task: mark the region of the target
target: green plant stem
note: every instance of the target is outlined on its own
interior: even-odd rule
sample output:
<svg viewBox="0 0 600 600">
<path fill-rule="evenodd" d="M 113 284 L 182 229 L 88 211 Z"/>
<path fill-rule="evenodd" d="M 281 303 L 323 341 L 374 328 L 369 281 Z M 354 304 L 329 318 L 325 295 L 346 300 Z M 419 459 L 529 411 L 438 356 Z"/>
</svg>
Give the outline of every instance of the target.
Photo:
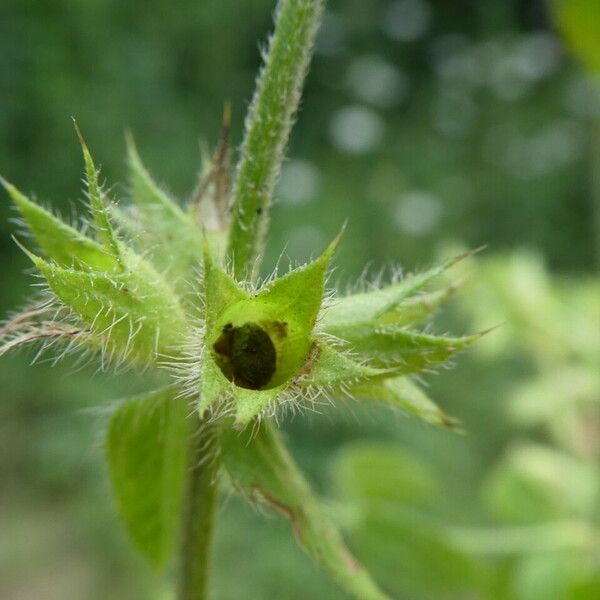
<svg viewBox="0 0 600 600">
<path fill-rule="evenodd" d="M 211 566 L 211 551 L 218 496 L 218 487 L 216 483 L 217 473 L 219 467 L 218 436 L 217 425 L 198 420 L 196 428 L 191 428 L 190 436 L 186 493 L 185 491 L 181 548 L 177 600 L 207 600 L 209 596 L 209 578 Z"/>
<path fill-rule="evenodd" d="M 268 224 L 268 211 L 276 182 L 280 172 L 285 149 L 298 105 L 320 18 L 325 0 L 280 0 L 277 11 L 275 29 L 270 41 L 264 66 L 258 78 L 256 89 L 246 120 L 246 129 L 233 190 L 233 202 L 229 241 L 229 254 L 233 259 L 235 277 L 240 280 L 252 275 L 263 252 Z"/>
<path fill-rule="evenodd" d="M 325 0 L 279 0 L 275 28 L 246 121 L 246 130 L 233 191 L 232 219 L 229 234 L 228 254 L 233 258 L 235 276 L 240 279 L 255 275 L 257 263 L 263 252 L 268 223 L 268 210 L 299 101 L 319 21 Z M 177 600 L 208 600 L 211 562 L 211 549 L 218 494 L 216 479 L 218 468 L 219 433 L 217 425 L 210 425 L 200 420 L 190 436 L 188 479 L 185 494 Z"/>
</svg>

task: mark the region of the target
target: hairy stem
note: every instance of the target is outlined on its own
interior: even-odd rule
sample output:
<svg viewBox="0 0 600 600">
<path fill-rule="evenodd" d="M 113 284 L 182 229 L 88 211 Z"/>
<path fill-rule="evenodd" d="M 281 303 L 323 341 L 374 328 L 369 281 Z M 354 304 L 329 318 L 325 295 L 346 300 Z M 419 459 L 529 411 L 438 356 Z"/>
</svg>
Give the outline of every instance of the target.
<svg viewBox="0 0 600 600">
<path fill-rule="evenodd" d="M 239 279 L 251 276 L 263 251 L 268 222 L 268 209 L 281 166 L 284 152 L 298 105 L 319 21 L 325 0 L 279 0 L 275 28 L 246 121 L 246 131 L 235 180 L 228 252 L 233 259 L 235 276 Z M 211 562 L 211 549 L 218 492 L 216 482 L 219 452 L 219 434 L 217 425 L 210 425 L 200 420 L 190 439 L 188 478 L 185 498 L 177 600 L 208 600 Z"/>
<path fill-rule="evenodd" d="M 252 274 L 263 251 L 268 223 L 268 211 L 273 192 L 280 170 L 285 148 L 299 103 L 301 92 L 325 0 L 280 0 L 277 10 L 275 29 L 270 41 L 263 68 L 258 78 L 256 89 L 246 120 L 246 130 L 233 191 L 233 212 L 229 240 L 229 254 L 233 260 L 235 277 L 241 280 Z"/>
<path fill-rule="evenodd" d="M 211 550 L 218 493 L 216 480 L 219 463 L 218 440 L 218 431 L 216 425 L 199 420 L 196 428 L 191 430 L 190 437 L 187 482 L 182 526 L 182 540 L 180 560 L 177 600 L 207 600 L 209 596 L 209 578 L 211 566 Z"/>
</svg>

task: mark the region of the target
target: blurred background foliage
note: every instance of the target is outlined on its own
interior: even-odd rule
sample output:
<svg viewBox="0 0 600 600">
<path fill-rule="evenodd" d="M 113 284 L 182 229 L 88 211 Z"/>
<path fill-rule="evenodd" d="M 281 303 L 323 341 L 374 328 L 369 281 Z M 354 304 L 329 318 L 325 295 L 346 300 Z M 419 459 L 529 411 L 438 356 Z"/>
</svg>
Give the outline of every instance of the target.
<svg viewBox="0 0 600 600">
<path fill-rule="evenodd" d="M 342 288 L 359 277 L 365 264 L 421 268 L 464 248 L 488 244 L 488 250 L 460 268 L 468 278 L 438 321 L 454 333 L 505 323 L 448 370 L 428 378 L 433 398 L 464 422 L 465 436 L 428 428 L 410 419 L 352 404 L 285 424 L 293 450 L 347 533 L 351 546 L 395 598 L 427 599 L 588 600 L 600 597 L 600 286 L 597 275 L 600 256 L 600 89 L 593 73 L 600 73 L 600 14 L 596 0 L 457 0 L 331 0 L 325 19 L 299 120 L 279 189 L 266 268 L 270 269 L 283 249 L 292 262 L 317 254 L 348 216 L 349 224 L 337 262 L 336 279 Z M 7 0 L 0 21 L 0 168 L 3 175 L 75 220 L 80 209 L 82 164 L 70 117 L 75 115 L 117 198 L 126 198 L 123 131 L 131 129 L 149 166 L 174 194 L 184 198 L 192 189 L 199 166 L 199 139 L 215 143 L 224 100 L 233 102 L 236 145 L 259 59 L 259 48 L 271 26 L 272 0 L 82 1 Z M 30 356 L 22 354 L 0 361 L 0 598 L 9 600 L 156 599 L 157 582 L 128 545 L 114 511 L 102 462 L 101 433 L 106 403 L 141 388 L 135 376 L 110 377 L 67 364 L 29 366 Z M 215 587 L 217 600 L 344 598 L 291 541 L 286 523 L 251 512 L 232 496 L 224 504 L 218 532 Z M 11 241 L 10 206 L 3 200 L 0 204 L 1 315 L 18 307 L 29 293 L 26 261 Z"/>
</svg>

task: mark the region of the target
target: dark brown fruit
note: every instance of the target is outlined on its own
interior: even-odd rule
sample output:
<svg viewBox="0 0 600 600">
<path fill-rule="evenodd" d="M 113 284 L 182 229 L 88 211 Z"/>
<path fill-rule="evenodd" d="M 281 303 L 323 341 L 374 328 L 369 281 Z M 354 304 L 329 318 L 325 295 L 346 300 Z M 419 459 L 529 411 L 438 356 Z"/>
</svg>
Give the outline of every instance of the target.
<svg viewBox="0 0 600 600">
<path fill-rule="evenodd" d="M 214 349 L 224 360 L 219 361 L 223 373 L 237 385 L 252 389 L 259 389 L 269 383 L 276 369 L 276 350 L 270 337 L 260 326 L 252 323 L 248 323 L 239 327 L 225 326 L 221 335 L 214 345 Z"/>
</svg>

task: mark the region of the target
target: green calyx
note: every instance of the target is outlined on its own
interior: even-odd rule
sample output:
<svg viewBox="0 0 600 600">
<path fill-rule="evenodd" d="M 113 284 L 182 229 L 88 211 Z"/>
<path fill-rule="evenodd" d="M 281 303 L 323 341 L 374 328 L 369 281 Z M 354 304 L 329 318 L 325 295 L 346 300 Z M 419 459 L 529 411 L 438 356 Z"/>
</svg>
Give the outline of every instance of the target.
<svg viewBox="0 0 600 600">
<path fill-rule="evenodd" d="M 254 293 L 249 293 L 218 265 L 214 261 L 207 248 L 204 256 L 205 318 L 205 356 L 200 383 L 200 411 L 205 410 L 219 404 L 225 396 L 233 404 L 238 425 L 244 425 L 267 408 L 273 408 L 284 392 L 292 390 L 310 359 L 312 349 L 316 342 L 313 332 L 323 300 L 327 269 L 337 243 L 337 238 L 317 260 L 274 280 Z"/>
</svg>

